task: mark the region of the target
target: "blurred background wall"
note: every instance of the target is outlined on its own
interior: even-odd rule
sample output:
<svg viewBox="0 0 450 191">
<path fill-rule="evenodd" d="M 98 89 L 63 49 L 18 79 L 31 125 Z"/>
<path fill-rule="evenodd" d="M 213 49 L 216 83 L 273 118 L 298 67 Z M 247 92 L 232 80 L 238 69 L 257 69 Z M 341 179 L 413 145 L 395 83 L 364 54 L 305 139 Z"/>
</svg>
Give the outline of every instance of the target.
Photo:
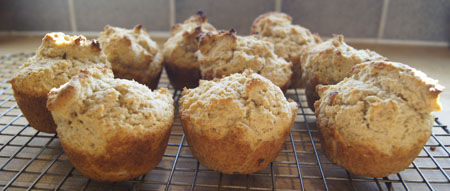
<svg viewBox="0 0 450 191">
<path fill-rule="evenodd" d="M 295 23 L 307 27 L 313 32 L 325 37 L 335 34 L 343 34 L 348 38 L 364 40 L 379 40 L 401 42 L 413 42 L 433 44 L 448 45 L 450 40 L 450 0 L 0 0 L 0 34 L 10 34 L 33 33 L 38 34 L 53 31 L 58 31 L 80 33 L 94 33 L 102 30 L 106 24 L 129 28 L 137 24 L 143 24 L 151 33 L 163 35 L 168 34 L 171 25 L 182 21 L 199 10 L 205 11 L 211 23 L 221 29 L 235 28 L 242 36 L 249 33 L 251 23 L 258 15 L 270 11 L 282 11 L 292 16 Z"/>
</svg>

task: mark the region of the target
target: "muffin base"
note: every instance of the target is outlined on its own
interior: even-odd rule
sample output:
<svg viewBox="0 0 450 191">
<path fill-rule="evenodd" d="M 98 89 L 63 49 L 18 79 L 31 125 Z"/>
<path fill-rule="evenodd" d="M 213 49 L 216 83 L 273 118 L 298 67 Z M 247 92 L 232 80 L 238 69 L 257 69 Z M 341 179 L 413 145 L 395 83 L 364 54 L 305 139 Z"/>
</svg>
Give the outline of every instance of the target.
<svg viewBox="0 0 450 191">
<path fill-rule="evenodd" d="M 184 87 L 189 88 L 193 88 L 198 87 L 199 83 L 199 81 L 201 78 L 201 74 L 199 68 L 191 67 L 184 67 L 178 66 L 175 64 L 168 63 L 164 63 L 165 68 L 171 84 L 174 89 L 178 90 L 182 90 Z"/>
<path fill-rule="evenodd" d="M 277 140 L 263 142 L 259 147 L 252 149 L 243 136 L 242 131 L 238 128 L 234 128 L 231 132 L 220 139 L 212 138 L 191 130 L 192 128 L 190 117 L 181 114 L 182 126 L 192 153 L 201 164 L 213 170 L 226 174 L 232 174 L 236 173 L 241 174 L 248 174 L 259 171 L 267 167 L 277 157 L 279 152 L 291 129 L 296 117 L 297 109 L 296 107 L 293 112 L 292 120 L 289 126 Z"/>
<path fill-rule="evenodd" d="M 320 97 L 316 91 L 316 87 L 319 83 L 320 84 L 316 78 L 312 78 L 312 79 L 307 80 L 305 84 L 305 91 L 307 103 L 309 108 L 313 111 L 315 111 L 314 103 L 318 100 L 320 99 Z M 325 83 L 324 85 L 326 85 Z"/>
<path fill-rule="evenodd" d="M 50 111 L 46 108 L 47 99 L 47 95 L 43 96 L 36 96 L 23 93 L 17 90 L 13 87 L 15 99 L 20 109 L 25 117 L 33 128 L 39 131 L 47 133 L 56 133 L 56 129 L 57 127 L 54 121 Z"/>
<path fill-rule="evenodd" d="M 334 126 L 319 126 L 319 118 L 318 120 L 319 134 L 322 148 L 326 156 L 330 161 L 359 176 L 378 177 L 384 177 L 394 173 L 397 173 L 405 169 L 413 162 L 420 152 L 428 139 L 427 137 L 419 141 L 415 144 L 408 147 L 394 147 L 392 153 L 395 153 L 391 156 L 388 156 L 380 151 L 376 150 L 369 144 L 350 143 L 342 138 Z M 316 116 L 318 116 L 318 112 L 316 112 Z"/>
<path fill-rule="evenodd" d="M 300 61 L 292 61 L 297 63 L 293 63 L 292 71 L 293 69 L 293 71 L 291 79 L 291 83 L 289 88 L 295 89 L 300 88 L 304 88 L 304 83 L 302 79 L 302 73 L 301 66 L 299 62 Z"/>
<path fill-rule="evenodd" d="M 290 85 L 290 81 L 288 81 L 288 82 L 280 87 L 281 90 L 285 95 L 287 91 L 288 90 Z"/>
<path fill-rule="evenodd" d="M 170 134 L 172 123 L 162 132 L 150 132 L 146 134 L 139 134 L 140 138 L 129 136 L 127 136 L 127 132 L 119 133 L 107 143 L 106 149 L 105 153 L 90 154 L 73 145 L 69 144 L 70 141 L 66 142 L 65 140 L 70 138 L 59 135 L 61 144 L 64 150 L 74 167 L 82 174 L 92 179 L 102 181 L 122 181 L 131 179 L 145 174 L 158 165 L 162 158 L 167 146 Z"/>
</svg>

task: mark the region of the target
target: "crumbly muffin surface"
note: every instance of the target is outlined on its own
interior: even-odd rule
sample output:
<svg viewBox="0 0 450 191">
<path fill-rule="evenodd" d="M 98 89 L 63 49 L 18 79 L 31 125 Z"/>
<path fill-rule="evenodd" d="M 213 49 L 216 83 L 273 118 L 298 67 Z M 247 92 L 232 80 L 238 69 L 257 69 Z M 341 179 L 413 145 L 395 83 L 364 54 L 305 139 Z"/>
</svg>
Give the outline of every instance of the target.
<svg viewBox="0 0 450 191">
<path fill-rule="evenodd" d="M 283 13 L 276 13 L 273 12 L 262 15 L 257 18 L 253 24 L 251 33 L 262 39 L 273 43 L 275 47 L 275 53 L 279 56 L 287 60 L 292 62 L 299 59 L 302 52 L 306 45 L 315 43 L 321 41 L 318 37 L 314 35 L 307 29 L 298 25 L 293 25 L 291 17 Z"/>
<path fill-rule="evenodd" d="M 317 85 L 317 90 L 321 99 L 315 103 L 317 122 L 323 142 L 324 151 L 329 160 L 342 166 L 353 173 L 363 176 L 381 177 L 404 170 L 417 156 L 430 136 L 433 123 L 432 111 L 440 111 L 441 107 L 438 101 L 439 93 L 444 89 L 436 81 L 429 78 L 423 73 L 403 64 L 383 61 L 376 61 L 355 65 L 351 72 L 351 77 L 345 79 L 335 85 Z"/>
<path fill-rule="evenodd" d="M 159 50 L 156 42 L 152 40 L 146 30 L 142 25 L 138 25 L 131 29 L 126 29 L 118 27 L 114 27 L 107 25 L 104 32 L 101 32 L 98 39 L 107 58 L 111 63 L 114 70 L 129 71 L 133 73 L 143 73 L 146 75 L 154 76 L 159 74 L 162 68 L 162 63 L 163 57 Z"/>
<path fill-rule="evenodd" d="M 121 132 L 129 134 L 133 137 L 139 137 L 139 135 L 149 131 L 153 132 L 164 131 L 173 119 L 173 100 L 170 92 L 166 89 L 152 91 L 145 86 L 134 81 L 119 79 L 114 79 L 112 75 L 105 70 L 92 69 L 83 71 L 69 82 L 58 88 L 54 88 L 49 94 L 49 99 L 47 105 L 53 116 L 58 127 L 58 135 L 64 137 L 68 137 L 67 141 L 75 148 L 83 148 L 83 150 L 92 154 L 100 154 L 105 152 L 105 148 L 110 141 Z"/>
<path fill-rule="evenodd" d="M 82 69 L 94 66 L 103 66 L 110 67 L 110 65 L 102 55 L 99 43 L 95 40 L 91 41 L 82 36 L 71 36 L 60 33 L 49 33 L 43 38 L 42 43 L 37 52 L 36 55 L 26 61 L 20 68 L 11 81 L 14 87 L 21 87 L 15 89 L 32 94 L 45 96 L 51 88 L 58 87 L 70 80 L 70 78 L 76 74 Z"/>
<path fill-rule="evenodd" d="M 283 58 L 287 61 L 292 62 L 293 66 L 293 73 L 291 87 L 300 88 L 304 86 L 304 84 L 301 78 L 302 73 L 300 56 L 307 46 L 321 42 L 320 37 L 311 33 L 309 30 L 299 25 L 292 24 L 292 18 L 288 15 L 284 13 L 271 12 L 264 14 L 255 19 L 250 32 L 260 39 L 273 43 L 275 52 L 279 56 Z"/>
<path fill-rule="evenodd" d="M 288 62 L 274 53 L 274 49 L 272 43 L 258 39 L 253 36 L 237 36 L 233 30 L 229 31 L 209 32 L 200 37 L 200 48 L 197 53 L 200 61 L 200 68 L 203 79 L 209 79 L 218 78 L 235 73 L 240 73 L 247 69 L 249 69 L 269 79 L 276 85 L 280 87 L 285 87 L 289 84 L 292 73 L 292 63 Z"/>
<path fill-rule="evenodd" d="M 334 84 L 342 80 L 350 74 L 350 71 L 353 66 L 367 61 L 386 60 L 386 58 L 370 50 L 358 50 L 346 44 L 342 35 L 338 35 L 322 43 L 309 46 L 303 54 L 301 58 L 303 73 L 302 77 L 304 81 L 316 78 L 320 84 Z"/>
<path fill-rule="evenodd" d="M 199 87 L 194 89 L 184 89 L 183 96 L 180 100 L 180 111 L 181 115 L 187 115 L 194 125 L 192 130 L 203 134 L 206 136 L 219 139 L 225 136 L 236 128 L 242 130 L 248 142 L 254 148 L 258 147 L 258 143 L 279 138 L 290 124 L 293 116 L 293 107 L 296 111 L 296 102 L 286 100 L 280 89 L 272 84 L 269 80 L 257 74 L 247 71 L 242 74 L 234 74 L 219 80 L 207 81 L 202 80 Z"/>
</svg>

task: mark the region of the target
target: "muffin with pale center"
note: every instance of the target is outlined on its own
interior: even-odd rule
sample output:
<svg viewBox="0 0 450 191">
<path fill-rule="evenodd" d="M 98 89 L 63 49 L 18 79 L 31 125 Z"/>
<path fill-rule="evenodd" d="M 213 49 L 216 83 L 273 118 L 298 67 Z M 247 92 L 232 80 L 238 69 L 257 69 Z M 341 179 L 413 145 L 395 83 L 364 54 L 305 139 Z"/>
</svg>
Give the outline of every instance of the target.
<svg viewBox="0 0 450 191">
<path fill-rule="evenodd" d="M 437 81 L 427 77 L 424 73 L 400 63 L 381 61 L 376 61 L 355 65 L 350 73 L 351 76 L 334 85 L 318 85 L 317 90 L 321 98 L 315 104 L 317 121 L 323 151 L 330 161 L 339 165 L 351 172 L 360 176 L 383 177 L 393 173 L 397 173 L 408 167 L 421 151 L 431 134 L 433 125 L 433 117 L 431 113 L 442 109 L 438 101 L 439 95 L 444 89 Z"/>
<path fill-rule="evenodd" d="M 121 181 L 131 179 L 147 173 L 159 163 L 167 146 L 174 115 L 174 109 L 172 96 L 167 88 L 153 91 L 146 86 L 130 80 L 122 79 L 114 79 L 112 73 L 103 68 L 94 68 L 88 70 L 84 70 L 65 84 L 50 91 L 48 98 L 47 106 L 58 126 L 57 133 L 62 146 L 66 154 L 76 169 L 84 175 L 95 180 L 106 181 Z"/>
<path fill-rule="evenodd" d="M 201 80 L 199 87 L 192 89 L 185 89 L 179 102 L 179 110 L 183 129 L 186 135 L 189 146 L 194 156 L 204 165 L 211 169 L 227 174 L 237 173 L 242 174 L 247 174 L 262 170 L 276 158 L 283 144 L 287 137 L 295 119 L 297 110 L 297 105 L 294 101 L 286 99 L 281 89 L 263 76 L 249 71 L 238 73 L 219 79 L 215 79 L 211 81 Z"/>
</svg>

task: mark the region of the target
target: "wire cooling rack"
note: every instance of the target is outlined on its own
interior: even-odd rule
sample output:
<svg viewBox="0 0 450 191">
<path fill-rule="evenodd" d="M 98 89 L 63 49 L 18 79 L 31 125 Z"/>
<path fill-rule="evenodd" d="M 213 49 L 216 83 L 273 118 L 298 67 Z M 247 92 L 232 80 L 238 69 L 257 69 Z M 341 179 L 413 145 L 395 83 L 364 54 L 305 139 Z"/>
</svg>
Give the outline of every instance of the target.
<svg viewBox="0 0 450 191">
<path fill-rule="evenodd" d="M 161 162 L 157 167 L 145 175 L 132 180 L 121 182 L 98 182 L 82 176 L 72 165 L 64 153 L 56 135 L 39 132 L 30 127 L 14 100 L 12 89 L 8 81 L 17 69 L 31 54 L 15 54 L 0 56 L 0 188 L 15 190 L 165 190 L 450 190 L 450 135 L 446 125 L 441 124 L 436 118 L 432 135 L 420 154 L 414 162 L 405 170 L 397 174 L 393 174 L 383 178 L 373 178 L 357 176 L 329 162 L 322 152 L 314 115 L 307 107 L 303 90 L 289 90 L 287 96 L 299 103 L 299 109 L 294 126 L 279 155 L 267 168 L 257 173 L 246 175 L 226 175 L 209 170 L 200 164 L 191 154 L 181 127 L 179 118 L 176 114 L 167 149 Z M 166 74 L 161 76 L 159 87 L 170 87 Z M 179 100 L 180 92 L 171 89 L 175 100 Z"/>
</svg>

